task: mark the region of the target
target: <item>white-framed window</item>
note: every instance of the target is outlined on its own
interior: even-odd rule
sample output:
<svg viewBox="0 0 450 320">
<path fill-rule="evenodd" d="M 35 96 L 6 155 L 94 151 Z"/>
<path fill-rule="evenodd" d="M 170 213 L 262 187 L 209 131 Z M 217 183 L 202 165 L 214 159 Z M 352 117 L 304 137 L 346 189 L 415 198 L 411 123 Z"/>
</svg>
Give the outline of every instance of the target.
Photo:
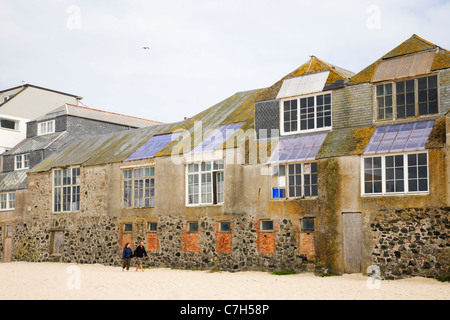
<svg viewBox="0 0 450 320">
<path fill-rule="evenodd" d="M 191 163 L 187 165 L 187 199 L 186 201 L 187 205 L 196 205 L 219 204 L 224 203 L 224 165 L 222 160 L 216 161 L 207 161 L 196 163 Z"/>
<path fill-rule="evenodd" d="M 419 153 L 413 153 L 391 154 L 372 156 L 362 158 L 362 195 L 368 195 L 408 194 L 424 193 L 428 193 L 429 188 L 428 167 L 428 152 L 421 152 Z"/>
<path fill-rule="evenodd" d="M 129 169 L 123 170 L 123 208 L 145 208 L 154 206 L 155 188 L 155 168 L 153 167 L 148 167 Z"/>
<path fill-rule="evenodd" d="M 71 167 L 73 168 L 59 169 L 55 169 L 53 172 L 53 212 L 63 212 L 80 211 L 80 167 Z"/>
<path fill-rule="evenodd" d="M 324 93 L 315 95 L 301 96 L 296 98 L 284 99 L 280 101 L 280 130 L 282 134 L 293 134 L 303 132 L 317 131 L 329 129 L 332 127 L 332 93 Z"/>
<path fill-rule="evenodd" d="M 56 132 L 55 131 L 55 120 L 48 120 L 50 121 L 39 122 L 38 125 L 38 135 L 42 135 L 52 133 Z"/>
<path fill-rule="evenodd" d="M 439 113 L 438 84 L 438 75 L 429 76 L 412 79 L 408 79 L 399 81 L 382 83 L 375 85 L 375 114 L 376 120 L 399 119 L 405 118 Z"/>
<path fill-rule="evenodd" d="M 305 162 L 303 163 L 298 163 L 280 164 L 272 167 L 272 199 L 297 198 L 309 198 L 318 196 L 317 171 L 317 162 Z"/>
<path fill-rule="evenodd" d="M 24 154 L 20 155 L 16 155 L 14 158 L 15 170 L 29 169 L 30 161 L 30 159 L 29 154 Z"/>
<path fill-rule="evenodd" d="M 10 192 L 8 193 L 0 193 L 0 210 L 10 210 L 15 209 L 15 194 L 14 192 Z"/>
<path fill-rule="evenodd" d="M 0 119 L 0 128 L 5 129 L 14 130 L 18 130 L 18 121 L 7 119 Z"/>
</svg>

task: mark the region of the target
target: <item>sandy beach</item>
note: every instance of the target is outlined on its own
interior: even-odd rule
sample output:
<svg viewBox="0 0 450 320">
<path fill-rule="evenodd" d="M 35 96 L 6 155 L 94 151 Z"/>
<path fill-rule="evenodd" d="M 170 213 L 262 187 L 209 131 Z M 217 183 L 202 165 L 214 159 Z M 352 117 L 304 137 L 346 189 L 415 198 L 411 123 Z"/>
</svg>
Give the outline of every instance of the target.
<svg viewBox="0 0 450 320">
<path fill-rule="evenodd" d="M 450 300 L 450 284 L 427 278 L 413 278 L 398 280 L 381 280 L 377 282 L 366 276 L 359 274 L 325 277 L 318 277 L 311 273 L 279 276 L 264 272 L 227 272 L 193 271 L 166 269 L 148 269 L 136 272 L 133 266 L 129 272 L 123 272 L 121 267 L 97 265 L 84 265 L 57 263 L 39 263 L 14 262 L 0 264 L 0 300 L 7 300 L 108 300 L 117 299 L 121 300 L 134 299 L 161 300 L 309 300 L 313 299 L 328 300 L 397 300 Z"/>
</svg>

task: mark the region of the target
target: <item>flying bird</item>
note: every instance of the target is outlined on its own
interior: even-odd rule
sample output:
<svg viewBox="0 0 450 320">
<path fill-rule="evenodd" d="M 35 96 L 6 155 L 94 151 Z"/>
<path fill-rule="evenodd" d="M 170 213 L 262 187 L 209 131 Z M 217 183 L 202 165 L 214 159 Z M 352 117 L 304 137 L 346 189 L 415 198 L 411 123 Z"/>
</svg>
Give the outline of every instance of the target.
<svg viewBox="0 0 450 320">
<path fill-rule="evenodd" d="M 143 49 L 149 49 L 149 47 L 145 46 L 144 45 Z"/>
</svg>

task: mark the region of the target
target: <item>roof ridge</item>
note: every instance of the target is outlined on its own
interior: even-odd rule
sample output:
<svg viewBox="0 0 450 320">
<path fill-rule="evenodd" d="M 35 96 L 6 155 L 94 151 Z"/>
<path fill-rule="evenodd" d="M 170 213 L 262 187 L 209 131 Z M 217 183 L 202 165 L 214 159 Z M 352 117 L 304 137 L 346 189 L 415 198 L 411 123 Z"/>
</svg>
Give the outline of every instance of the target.
<svg viewBox="0 0 450 320">
<path fill-rule="evenodd" d="M 162 124 L 166 124 L 164 123 L 159 121 L 147 119 L 129 115 L 122 114 L 114 112 L 98 109 L 85 106 L 75 105 L 68 103 L 64 104 L 67 106 L 67 105 L 71 106 L 85 109 L 90 110 L 107 113 L 116 115 L 121 116 L 137 119 L 146 121 L 150 121 Z"/>
<path fill-rule="evenodd" d="M 352 77 L 343 73 L 339 70 L 337 69 L 341 69 L 353 74 L 355 74 L 354 73 L 346 69 L 340 67 L 336 65 L 326 62 L 325 61 L 320 59 L 313 55 L 312 54 L 311 58 L 314 58 L 319 62 L 323 64 L 337 73 L 341 76 L 347 78 L 348 78 Z"/>
<path fill-rule="evenodd" d="M 426 40 L 423 38 L 415 34 L 414 34 L 409 38 L 416 38 L 416 39 L 426 43 L 427 44 L 433 46 L 437 46 L 436 44 L 429 42 L 431 41 Z"/>
</svg>

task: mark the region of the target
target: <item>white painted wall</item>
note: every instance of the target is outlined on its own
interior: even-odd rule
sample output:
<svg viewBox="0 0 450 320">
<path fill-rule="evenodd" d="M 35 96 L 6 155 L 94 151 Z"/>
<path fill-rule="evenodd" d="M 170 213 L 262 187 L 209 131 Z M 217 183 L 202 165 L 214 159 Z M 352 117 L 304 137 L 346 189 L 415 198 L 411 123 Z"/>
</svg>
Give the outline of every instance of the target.
<svg viewBox="0 0 450 320">
<path fill-rule="evenodd" d="M 16 144 L 26 138 L 26 123 L 35 119 L 67 103 L 78 105 L 78 100 L 74 97 L 50 91 L 32 87 L 27 87 L 23 90 L 21 88 L 4 92 L 0 95 L 0 103 L 3 102 L 3 97 L 22 91 L 13 98 L 9 100 L 0 107 L 0 118 L 18 121 L 18 125 L 16 130 L 6 129 L 0 128 L 0 154 L 6 150 L 13 148 Z"/>
<path fill-rule="evenodd" d="M 11 149 L 13 147 L 21 141 L 26 138 L 26 123 L 30 120 L 23 118 L 15 117 L 8 115 L 4 115 L 0 113 L 0 119 L 4 119 L 17 121 L 16 130 L 0 128 L 0 154 L 7 150 Z"/>
<path fill-rule="evenodd" d="M 67 103 L 78 105 L 76 98 L 70 96 L 32 87 L 28 87 L 16 96 L 0 107 L 0 113 L 6 115 L 14 116 L 32 120 L 49 112 Z"/>
</svg>

